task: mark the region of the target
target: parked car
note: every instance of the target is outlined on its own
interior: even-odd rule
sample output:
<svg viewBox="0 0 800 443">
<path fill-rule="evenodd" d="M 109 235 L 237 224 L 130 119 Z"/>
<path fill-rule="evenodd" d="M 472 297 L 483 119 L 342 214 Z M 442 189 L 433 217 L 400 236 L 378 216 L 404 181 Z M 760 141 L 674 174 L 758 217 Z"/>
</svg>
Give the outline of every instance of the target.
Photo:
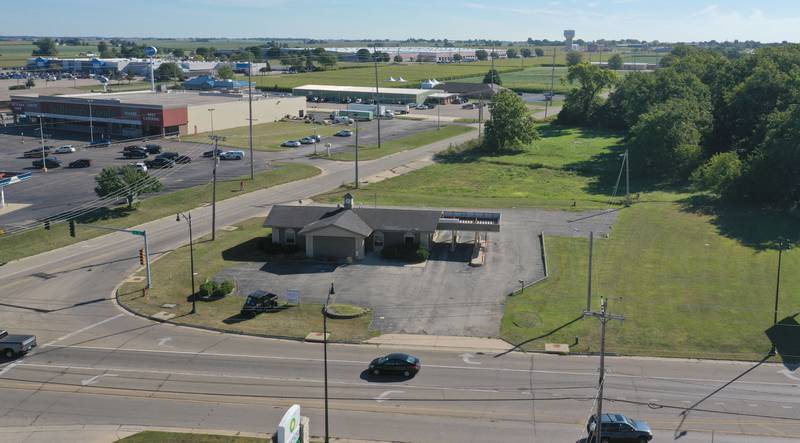
<svg viewBox="0 0 800 443">
<path fill-rule="evenodd" d="M 43 165 L 49 168 L 55 168 L 60 166 L 62 162 L 58 158 L 54 157 L 46 157 L 44 160 L 44 163 L 42 159 L 35 160 L 32 162 L 32 166 L 37 169 L 42 169 Z"/>
<path fill-rule="evenodd" d="M 102 148 L 105 147 L 109 147 L 112 145 L 111 141 L 107 140 L 97 140 L 95 141 L 90 143 L 89 147 L 98 147 Z"/>
<path fill-rule="evenodd" d="M 288 140 L 281 144 L 282 147 L 300 147 L 301 145 L 302 144 L 298 141 L 294 140 Z"/>
<path fill-rule="evenodd" d="M 56 148 L 53 152 L 56 154 L 61 154 L 72 153 L 76 152 L 76 149 L 71 145 L 66 145 Z"/>
<path fill-rule="evenodd" d="M 45 149 L 43 155 L 43 149 L 41 148 L 38 148 L 26 151 L 23 153 L 23 157 L 28 158 L 40 158 L 44 155 L 45 157 L 51 154 L 50 150 Z"/>
<path fill-rule="evenodd" d="M 138 162 L 132 165 L 132 166 L 137 169 L 141 171 L 146 173 L 149 170 L 144 162 Z"/>
<path fill-rule="evenodd" d="M 146 147 L 145 148 L 149 155 L 150 154 L 160 154 L 162 150 L 161 146 L 157 144 L 148 144 L 144 146 Z"/>
<path fill-rule="evenodd" d="M 93 164 L 92 163 L 90 159 L 79 159 L 69 163 L 68 166 L 70 168 L 82 168 L 89 167 Z"/>
<path fill-rule="evenodd" d="M 407 377 L 415 374 L 421 369 L 421 361 L 416 357 L 403 353 L 394 353 L 374 359 L 369 365 L 369 370 L 372 374 L 377 375 L 388 373 L 400 373 Z"/>
<path fill-rule="evenodd" d="M 180 155 L 179 153 L 175 152 L 165 152 L 160 154 L 155 158 L 159 159 L 160 158 L 164 159 L 173 160 L 177 159 Z"/>
<path fill-rule="evenodd" d="M 299 140 L 299 142 L 302 144 L 311 144 L 315 143 L 315 139 L 314 139 L 310 137 L 304 137 Z"/>
<path fill-rule="evenodd" d="M 203 152 L 202 156 L 208 158 L 210 158 L 214 156 L 214 150 L 212 149 L 213 150 Z M 217 156 L 220 156 L 225 151 L 221 149 L 216 149 L 217 153 L 216 151 Z"/>
<path fill-rule="evenodd" d="M 462 105 L 461 109 L 467 109 L 472 110 L 470 109 L 475 109 L 475 104 L 471 103 L 469 103 Z"/>
<path fill-rule="evenodd" d="M 141 150 L 131 150 L 129 151 L 123 152 L 123 157 L 128 159 L 143 158 L 147 158 L 149 154 L 145 151 Z"/>
<path fill-rule="evenodd" d="M 146 152 L 146 148 L 142 146 L 136 145 L 130 145 L 123 148 L 123 152 L 137 151 L 141 151 Z"/>
<path fill-rule="evenodd" d="M 28 352 L 32 349 L 37 346 L 36 336 L 32 335 L 11 335 L 5 330 L 0 330 L 0 350 L 2 350 L 2 354 L 5 358 L 10 359 Z"/>
<path fill-rule="evenodd" d="M 150 160 L 144 162 L 148 169 L 155 169 L 170 168 L 174 167 L 175 161 L 165 158 L 157 158 L 156 159 Z"/>
<path fill-rule="evenodd" d="M 236 150 L 232 151 L 226 151 L 219 154 L 219 158 L 222 160 L 243 160 L 245 155 L 244 151 Z"/>
<path fill-rule="evenodd" d="M 349 130 L 343 130 L 334 134 L 335 136 L 340 137 L 349 137 L 353 135 L 353 131 Z"/>
<path fill-rule="evenodd" d="M 191 163 L 191 159 L 189 156 L 183 155 L 178 155 L 180 156 L 176 157 L 173 161 L 178 164 L 186 164 Z"/>
<path fill-rule="evenodd" d="M 430 108 L 426 105 L 424 104 L 420 104 L 416 106 L 415 105 L 415 109 L 420 110 L 426 110 Z"/>
<path fill-rule="evenodd" d="M 265 312 L 276 309 L 278 306 L 277 295 L 260 290 L 257 290 L 248 295 L 240 311 L 240 316 L 252 317 L 261 312 Z"/>
<path fill-rule="evenodd" d="M 607 413 L 602 415 L 601 426 L 601 439 L 602 443 L 632 442 L 643 443 L 649 442 L 653 437 L 652 431 L 650 427 L 645 421 L 633 420 L 622 414 L 614 413 Z M 587 431 L 589 435 L 587 442 L 594 443 L 593 433 L 596 428 L 596 420 L 595 415 L 591 415 L 587 424 Z"/>
<path fill-rule="evenodd" d="M 316 142 L 321 142 L 322 136 L 318 134 L 314 134 L 316 135 L 309 135 L 308 137 L 313 139 Z"/>
</svg>

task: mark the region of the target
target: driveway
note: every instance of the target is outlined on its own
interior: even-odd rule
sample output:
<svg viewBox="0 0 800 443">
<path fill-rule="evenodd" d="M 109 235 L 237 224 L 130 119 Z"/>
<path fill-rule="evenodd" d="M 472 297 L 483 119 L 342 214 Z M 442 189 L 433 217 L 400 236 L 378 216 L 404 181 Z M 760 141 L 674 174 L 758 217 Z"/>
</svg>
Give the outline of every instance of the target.
<svg viewBox="0 0 800 443">
<path fill-rule="evenodd" d="M 245 263 L 222 271 L 216 279 L 235 279 L 242 294 L 246 294 L 256 289 L 264 289 L 284 296 L 289 289 L 300 290 L 301 302 L 324 302 L 332 281 L 335 288 L 334 303 L 353 304 L 371 308 L 374 312 L 373 327 L 382 332 L 489 337 L 497 336 L 507 294 L 519 288 L 519 280 L 532 281 L 544 276 L 538 234 L 543 231 L 548 235 L 569 236 L 587 236 L 591 229 L 599 235 L 610 232 L 617 213 L 604 214 L 511 209 L 502 211 L 501 233 L 489 233 L 486 264 L 481 267 L 469 267 L 470 245 L 464 244 L 451 253 L 446 243 L 435 244 L 429 260 L 424 264 L 408 265 L 385 261 L 373 255 L 359 263 L 339 266 L 325 263 Z M 472 240 L 468 233 L 463 240 Z"/>
</svg>

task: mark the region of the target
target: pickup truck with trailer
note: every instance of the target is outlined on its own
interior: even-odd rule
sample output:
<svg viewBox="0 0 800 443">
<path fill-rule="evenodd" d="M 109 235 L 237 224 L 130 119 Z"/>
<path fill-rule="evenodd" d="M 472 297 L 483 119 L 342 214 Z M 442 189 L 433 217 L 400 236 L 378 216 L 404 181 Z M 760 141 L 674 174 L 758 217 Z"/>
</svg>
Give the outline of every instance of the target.
<svg viewBox="0 0 800 443">
<path fill-rule="evenodd" d="M 10 335 L 6 330 L 0 330 L 0 350 L 3 356 L 10 359 L 28 352 L 37 346 L 36 337 L 32 335 Z"/>
</svg>

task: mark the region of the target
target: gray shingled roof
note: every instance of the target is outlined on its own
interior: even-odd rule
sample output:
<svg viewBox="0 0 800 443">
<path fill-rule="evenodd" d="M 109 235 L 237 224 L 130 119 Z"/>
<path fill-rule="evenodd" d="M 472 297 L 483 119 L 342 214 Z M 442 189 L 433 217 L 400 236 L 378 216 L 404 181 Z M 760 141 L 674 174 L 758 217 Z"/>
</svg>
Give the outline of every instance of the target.
<svg viewBox="0 0 800 443">
<path fill-rule="evenodd" d="M 351 210 L 340 210 L 334 214 L 308 224 L 298 233 L 304 235 L 326 227 L 333 226 L 362 236 L 367 237 L 372 233 L 373 229 Z"/>
<path fill-rule="evenodd" d="M 321 206 L 297 206 L 275 205 L 271 210 L 264 224 L 266 226 L 276 228 L 291 228 L 300 229 L 325 218 L 329 218 L 343 212 L 351 212 L 358 216 L 371 230 L 391 231 L 416 231 L 431 232 L 435 231 L 442 211 L 381 208 L 355 208 L 351 210 Z"/>
</svg>

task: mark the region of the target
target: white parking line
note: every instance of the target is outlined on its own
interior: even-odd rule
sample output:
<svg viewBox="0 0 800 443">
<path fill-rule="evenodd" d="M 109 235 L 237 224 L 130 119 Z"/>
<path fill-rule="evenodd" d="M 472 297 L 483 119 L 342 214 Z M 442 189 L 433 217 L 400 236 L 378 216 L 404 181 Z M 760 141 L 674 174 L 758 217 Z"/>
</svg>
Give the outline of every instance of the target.
<svg viewBox="0 0 800 443">
<path fill-rule="evenodd" d="M 42 346 L 51 346 L 57 343 L 96 327 L 124 316 L 126 314 L 118 314 L 118 315 L 111 317 L 77 330 L 63 336 Z"/>
</svg>

